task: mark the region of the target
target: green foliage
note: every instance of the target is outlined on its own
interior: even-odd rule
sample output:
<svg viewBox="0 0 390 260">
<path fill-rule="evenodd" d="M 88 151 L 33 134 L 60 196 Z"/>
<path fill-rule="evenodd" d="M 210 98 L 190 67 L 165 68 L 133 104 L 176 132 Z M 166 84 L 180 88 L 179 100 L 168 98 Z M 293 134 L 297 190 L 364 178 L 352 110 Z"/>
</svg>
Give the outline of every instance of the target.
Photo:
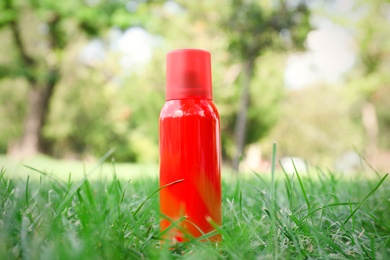
<svg viewBox="0 0 390 260">
<path fill-rule="evenodd" d="M 108 73 L 113 68 L 109 66 L 97 67 L 97 70 L 80 66 L 77 72 L 71 70 L 63 72 L 66 79 L 62 84 L 67 86 L 60 85 L 53 98 L 50 116 L 45 131 L 46 137 L 51 141 L 54 148 L 53 154 L 62 157 L 73 153 L 80 156 L 91 155 L 98 156 L 112 148 L 116 148 L 115 159 L 120 161 L 158 162 L 158 118 L 160 110 L 164 102 L 164 86 L 162 76 L 163 72 L 155 73 L 156 62 L 152 62 L 141 71 L 132 73 L 128 78 L 123 78 L 120 86 L 114 82 L 110 82 L 99 72 Z M 69 59 L 69 67 L 76 62 Z"/>
<path fill-rule="evenodd" d="M 68 1 L 62 2 L 46 0 L 30 0 L 29 2 L 31 7 L 37 12 L 41 19 L 46 20 L 53 16 L 57 16 L 64 20 L 69 19 L 76 21 L 79 27 L 90 36 L 101 35 L 104 31 L 107 28 L 116 26 L 122 29 L 129 28 L 127 27 L 137 25 L 139 26 L 144 24 L 146 17 L 149 17 L 149 13 L 144 11 L 148 9 L 144 7 L 161 1 L 138 1 L 140 0 L 126 1 L 122 0 L 118 1 L 109 0 L 97 1 Z M 126 6 L 131 4 L 136 9 L 128 10 Z"/>
<path fill-rule="evenodd" d="M 1 106 L 0 111 L 0 153 L 6 153 L 8 145 L 17 140 L 21 133 L 23 128 L 23 124 L 22 124 L 25 111 L 25 97 L 27 93 L 28 86 L 21 80 L 15 81 L 8 80 L 4 80 L 0 82 L 1 95 L 0 93 L 0 102 Z"/>
<path fill-rule="evenodd" d="M 346 102 L 350 103 L 355 117 L 361 116 L 362 106 L 367 102 L 371 103 L 375 106 L 379 130 L 378 145 L 380 149 L 390 149 L 390 143 L 388 135 L 388 130 L 390 129 L 388 104 L 390 99 L 389 84 L 390 79 L 388 73 L 390 66 L 389 58 L 390 44 L 390 30 L 389 26 L 383 26 L 383 24 L 388 22 L 388 16 L 389 6 L 388 1 L 380 0 L 369 1 L 356 1 L 353 11 L 359 14 L 359 10 L 366 10 L 360 14 L 360 19 L 353 19 L 342 22 L 336 20 L 336 22 L 350 28 L 354 31 L 354 35 L 358 50 L 357 52 L 358 60 L 357 64 L 350 74 L 348 80 L 345 85 L 345 90 L 347 98 Z"/>
<path fill-rule="evenodd" d="M 366 11 L 362 18 L 353 25 L 357 30 L 356 37 L 358 41 L 359 53 L 362 68 L 365 75 L 376 72 L 382 69 L 384 61 L 388 60 L 387 53 L 390 48 L 390 27 L 381 25 L 388 20 L 387 14 L 388 10 L 388 1 L 382 0 L 374 0 L 369 4 L 363 1 L 359 1 L 356 5 L 357 8 L 365 8 Z"/>
<path fill-rule="evenodd" d="M 253 143 L 267 136 L 269 132 L 276 124 L 280 116 L 281 111 L 278 105 L 282 100 L 285 94 L 285 90 L 283 84 L 283 72 L 282 68 L 284 62 L 285 56 L 271 52 L 267 54 L 264 54 L 258 63 L 258 68 L 252 81 L 252 87 L 250 90 L 250 103 L 247 116 L 248 120 L 247 127 L 246 143 Z"/>
<path fill-rule="evenodd" d="M 0 16 L 0 28 L 8 24 L 16 19 L 18 11 L 16 10 L 9 9 L 10 3 L 11 5 L 12 0 L 5 0 L 0 3 L 0 11 L 1 9 Z"/>
<path fill-rule="evenodd" d="M 230 14 L 227 19 L 225 26 L 229 36 L 229 50 L 238 60 L 245 61 L 254 59 L 265 52 L 270 49 L 281 49 L 291 47 L 298 47 L 303 48 L 303 43 L 308 32 L 311 28 L 309 21 L 310 13 L 308 9 L 304 3 L 292 4 L 287 1 L 252 1 L 232 0 L 231 5 Z"/>
<path fill-rule="evenodd" d="M 269 52 L 261 57 L 258 61 L 258 65 L 254 74 L 250 91 L 250 97 L 247 117 L 246 138 L 245 143 L 254 143 L 266 137 L 277 122 L 280 116 L 281 110 L 278 105 L 282 100 L 285 94 L 285 90 L 283 84 L 283 63 L 285 59 L 284 55 L 277 54 L 273 52 Z M 239 96 L 238 92 L 240 88 L 239 84 L 241 78 L 238 78 L 234 85 L 229 88 L 225 86 L 225 91 L 218 96 L 216 101 L 219 106 L 221 117 L 221 126 L 223 134 L 222 139 L 224 158 L 232 158 L 234 154 L 234 130 L 236 122 L 237 106 L 230 105 L 233 103 L 237 104 Z"/>
<path fill-rule="evenodd" d="M 307 34 L 311 28 L 309 21 L 310 13 L 304 2 L 294 3 L 283 1 L 274 2 L 270 1 L 252 1 L 232 0 L 229 13 L 224 19 L 222 23 L 227 34 L 228 38 L 228 49 L 231 57 L 242 64 L 242 92 L 239 103 L 240 103 L 235 124 L 235 153 L 233 161 L 233 166 L 237 171 L 239 164 L 239 158 L 243 154 L 245 146 L 249 142 L 254 142 L 264 135 L 268 130 L 276 121 L 277 113 L 268 113 L 265 120 L 260 119 L 252 111 L 256 109 L 261 113 L 265 110 L 271 111 L 271 109 L 264 106 L 259 110 L 258 106 L 251 108 L 250 107 L 254 102 L 262 104 L 262 100 L 258 100 L 261 96 L 255 98 L 251 97 L 251 90 L 253 82 L 253 76 L 256 71 L 257 59 L 267 53 L 267 52 L 285 50 L 292 47 L 302 47 Z M 273 108 L 277 107 L 277 103 L 266 103 Z M 247 125 L 250 125 L 257 130 L 248 129 Z"/>
<path fill-rule="evenodd" d="M 19 57 L 15 58 L 13 63 L 8 65 L 15 68 L 20 67 L 20 70 L 29 70 L 33 77 L 37 72 L 36 66 L 44 62 L 44 56 L 53 51 L 62 51 L 74 37 L 74 33 L 82 32 L 89 36 L 100 36 L 104 34 L 108 28 L 117 27 L 124 29 L 136 25 L 141 26 L 150 16 L 149 9 L 144 7 L 159 1 L 132 1 L 133 5 L 137 7 L 136 10 L 127 11 L 126 6 L 131 2 L 127 1 L 115 1 L 109 0 L 90 2 L 73 0 L 62 2 L 46 0 L 41 1 L 33 0 L 26 1 L 22 0 L 7 0 L 0 3 L 0 28 L 7 26 L 14 28 L 20 34 L 26 34 L 27 37 L 21 35 L 22 46 L 15 42 L 19 49 Z M 24 30 L 32 20 L 30 27 L 38 26 L 42 27 L 47 27 L 38 39 L 36 35 L 31 35 Z M 46 53 L 42 53 L 37 49 L 33 49 L 31 54 L 29 51 L 35 40 L 47 46 Z M 0 72 L 1 75 L 8 71 L 6 65 Z M 27 22 L 24 20 L 26 15 L 30 16 Z M 38 28 L 31 28 L 35 33 Z M 46 63 L 45 70 L 49 69 Z M 43 54 L 41 57 L 35 54 Z M 33 62 L 32 58 L 37 58 Z"/>
<path fill-rule="evenodd" d="M 379 130 L 378 143 L 379 148 L 386 150 L 390 149 L 390 141 L 388 133 L 390 129 L 390 112 L 389 104 L 390 94 L 389 90 L 390 88 L 388 83 L 390 78 L 386 71 L 386 66 L 365 76 L 359 73 L 345 85 L 345 95 L 348 97 L 345 102 L 351 104 L 351 117 L 358 121 L 360 120 L 362 107 L 366 101 L 372 103 L 375 107 Z"/>
<path fill-rule="evenodd" d="M 127 145 L 118 149 L 126 149 L 133 152 L 135 156 L 133 161 L 144 162 L 158 162 L 158 118 L 162 107 L 165 101 L 165 90 L 164 71 L 160 69 L 164 56 L 160 55 L 156 55 L 149 65 L 146 66 L 142 72 L 133 74 L 124 80 L 124 85 L 117 90 L 116 101 L 118 104 L 118 109 L 116 113 L 123 113 L 122 122 L 117 121 L 114 127 L 121 133 L 127 135 Z M 126 158 L 122 157 L 125 162 Z"/>
<path fill-rule="evenodd" d="M 135 150 L 145 145 L 145 138 L 131 137 L 128 131 L 124 133 L 117 133 L 115 125 L 114 107 L 113 103 L 117 96 L 108 94 L 109 88 L 97 71 L 90 70 L 80 64 L 74 57 L 73 48 L 85 40 L 83 36 L 92 37 L 103 37 L 109 28 L 116 27 L 124 29 L 135 25 L 141 26 L 149 21 L 151 11 L 154 5 L 158 6 L 160 1 L 78 1 L 74 0 L 62 2 L 45 0 L 41 1 L 33 0 L 26 1 L 16 0 L 10 0 L 0 3 L 0 25 L 2 38 L 8 33 L 11 40 L 0 43 L 11 51 L 5 55 L 0 55 L 0 79 L 6 78 L 18 80 L 23 79 L 27 81 L 30 88 L 40 89 L 47 97 L 48 102 L 43 102 L 42 111 L 37 113 L 40 117 L 35 124 L 44 126 L 44 134 L 40 128 L 38 134 L 35 138 L 47 137 L 51 140 L 38 141 L 46 144 L 45 150 L 53 155 L 64 156 L 69 153 L 75 153 L 82 157 L 87 154 L 100 155 L 109 147 L 125 144 L 125 147 L 117 147 L 122 152 L 119 157 L 123 160 L 156 160 L 155 152 L 151 156 L 143 155 L 139 158 L 128 146 L 130 139 L 135 142 L 142 140 Z M 4 127 L 6 133 L 0 137 L 0 151 L 5 152 L 12 138 L 23 135 L 21 123 L 28 114 L 23 111 L 18 110 L 18 123 L 13 124 L 13 118 L 4 116 L 3 125 L 12 124 L 18 131 L 7 129 L 14 129 L 8 126 Z M 56 95 L 55 99 L 50 101 L 53 88 Z M 11 86 L 14 81 L 7 80 L 3 83 Z M 8 104 L 0 105 L 6 109 L 11 109 Z M 50 111 L 49 102 L 54 111 Z M 29 95 L 24 92 L 26 100 Z M 5 90 L 0 94 L 8 94 Z M 46 115 L 51 116 L 48 121 Z M 79 65 L 79 70 L 74 69 Z M 62 88 L 57 91 L 58 86 Z M 13 100 L 18 103 L 18 99 Z"/>
<path fill-rule="evenodd" d="M 390 135 L 387 133 L 390 133 L 390 101 L 389 103 L 390 97 L 390 87 L 387 83 L 382 84 L 372 96 L 372 101 L 375 105 L 377 113 L 379 124 L 379 147 L 383 149 L 390 149 Z"/>
<path fill-rule="evenodd" d="M 60 87 L 53 99 L 50 117 L 44 133 L 54 142 L 55 151 L 53 151 L 56 156 L 65 156 L 67 151 L 82 155 L 90 154 L 97 155 L 102 154 L 110 148 L 106 146 L 118 138 L 112 127 L 112 120 L 109 115 L 112 104 L 112 98 L 109 94 L 106 86 L 94 82 L 93 75 L 80 80 L 75 84 L 68 87 Z"/>
</svg>

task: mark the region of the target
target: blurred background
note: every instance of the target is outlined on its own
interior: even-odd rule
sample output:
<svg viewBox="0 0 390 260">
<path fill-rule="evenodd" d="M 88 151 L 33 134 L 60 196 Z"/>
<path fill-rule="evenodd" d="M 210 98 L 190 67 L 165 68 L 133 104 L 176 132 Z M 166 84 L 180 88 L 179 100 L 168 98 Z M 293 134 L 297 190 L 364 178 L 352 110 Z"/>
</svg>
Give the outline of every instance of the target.
<svg viewBox="0 0 390 260">
<path fill-rule="evenodd" d="M 121 162 L 158 163 L 158 115 L 165 101 L 165 55 L 169 50 L 181 48 L 199 48 L 209 50 L 212 55 L 214 99 L 221 116 L 223 162 L 225 166 L 243 170 L 265 171 L 269 169 L 273 142 L 277 143 L 279 159 L 288 163 L 294 158 L 303 165 L 310 164 L 346 172 L 359 168 L 364 159 L 376 169 L 390 169 L 390 0 L 305 1 L 301 0 L 199 0 L 195 1 L 107 0 L 0 0 L 0 152 L 4 158 L 13 159 L 30 158 L 42 153 L 58 159 L 93 160 L 115 147 L 114 160 Z"/>
</svg>

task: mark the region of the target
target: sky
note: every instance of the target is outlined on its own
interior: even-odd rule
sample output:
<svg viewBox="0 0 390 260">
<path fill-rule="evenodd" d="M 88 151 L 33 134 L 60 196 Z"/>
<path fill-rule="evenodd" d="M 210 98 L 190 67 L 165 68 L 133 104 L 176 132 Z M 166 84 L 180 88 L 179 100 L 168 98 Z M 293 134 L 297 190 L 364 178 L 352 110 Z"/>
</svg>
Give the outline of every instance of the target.
<svg viewBox="0 0 390 260">
<path fill-rule="evenodd" d="M 297 54 L 293 54 L 288 57 L 285 70 L 284 79 L 287 88 L 296 89 L 321 83 L 336 83 L 342 79 L 343 75 L 351 69 L 355 65 L 356 55 L 354 49 L 354 43 L 353 39 L 345 29 L 335 26 L 330 27 L 326 26 L 312 31 L 308 34 L 306 41 L 307 51 Z"/>
<path fill-rule="evenodd" d="M 152 57 L 153 53 L 153 49 L 156 45 L 158 41 L 158 38 L 153 36 L 143 29 L 139 27 L 132 27 L 122 32 L 121 30 L 114 28 L 110 31 L 108 43 L 103 42 L 101 39 L 93 39 L 85 46 L 80 55 L 80 59 L 84 64 L 91 65 L 95 64 L 97 62 L 101 62 L 105 60 L 108 52 L 115 53 L 119 53 L 121 57 L 119 61 L 124 71 L 136 71 L 142 64 L 146 64 Z"/>
<path fill-rule="evenodd" d="M 347 17 L 349 20 L 360 19 L 362 14 L 359 10 L 355 9 L 356 0 L 345 0 L 341 1 L 329 1 L 325 4 L 321 1 L 311 1 L 311 8 L 314 14 L 311 18 L 311 24 L 315 29 L 307 34 L 306 45 L 307 50 L 303 53 L 290 55 L 287 61 L 284 78 L 285 83 L 288 88 L 297 89 L 308 86 L 313 86 L 320 83 L 336 83 L 342 80 L 344 75 L 353 67 L 356 61 L 356 44 L 352 36 L 352 32 L 347 29 L 337 25 L 323 15 L 316 15 L 316 12 L 329 13 L 335 16 Z"/>
</svg>

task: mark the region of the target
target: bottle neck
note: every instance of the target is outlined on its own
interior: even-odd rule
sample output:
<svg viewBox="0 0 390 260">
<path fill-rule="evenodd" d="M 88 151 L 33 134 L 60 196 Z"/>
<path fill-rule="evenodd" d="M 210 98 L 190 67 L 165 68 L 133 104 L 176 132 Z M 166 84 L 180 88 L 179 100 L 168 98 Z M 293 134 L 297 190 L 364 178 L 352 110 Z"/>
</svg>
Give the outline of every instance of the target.
<svg viewBox="0 0 390 260">
<path fill-rule="evenodd" d="M 185 97 L 181 98 L 166 98 L 166 101 L 184 100 L 203 100 L 214 101 L 210 98 L 200 97 Z"/>
</svg>

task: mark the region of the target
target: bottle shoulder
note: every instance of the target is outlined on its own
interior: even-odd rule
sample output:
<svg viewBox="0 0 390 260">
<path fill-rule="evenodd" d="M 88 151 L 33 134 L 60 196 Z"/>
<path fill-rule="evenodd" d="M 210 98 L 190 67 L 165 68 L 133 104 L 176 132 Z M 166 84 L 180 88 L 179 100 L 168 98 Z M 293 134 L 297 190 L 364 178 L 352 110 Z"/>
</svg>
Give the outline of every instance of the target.
<svg viewBox="0 0 390 260">
<path fill-rule="evenodd" d="M 182 99 L 178 100 L 170 100 L 165 103 L 162 109 L 160 114 L 160 118 L 172 117 L 195 116 L 210 117 L 214 117 L 219 118 L 219 114 L 217 109 L 215 105 L 212 100 L 204 99 Z"/>
</svg>

